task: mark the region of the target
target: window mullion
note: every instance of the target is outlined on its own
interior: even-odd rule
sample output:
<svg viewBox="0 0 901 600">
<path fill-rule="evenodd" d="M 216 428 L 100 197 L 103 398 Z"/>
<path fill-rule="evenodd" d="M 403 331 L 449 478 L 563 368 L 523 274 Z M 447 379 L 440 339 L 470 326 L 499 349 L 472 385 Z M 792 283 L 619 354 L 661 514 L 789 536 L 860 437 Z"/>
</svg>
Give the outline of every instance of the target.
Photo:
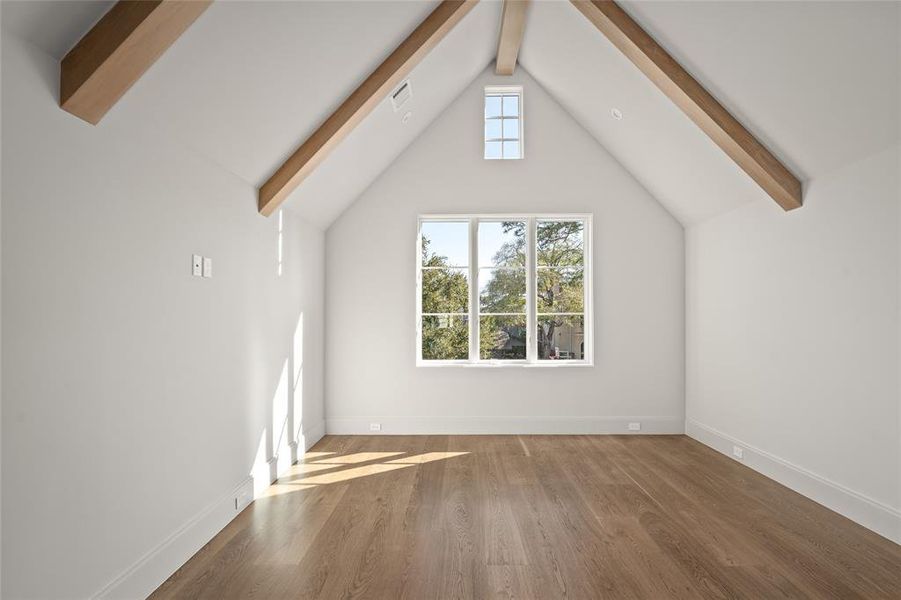
<svg viewBox="0 0 901 600">
<path fill-rule="evenodd" d="M 469 222 L 469 279 L 470 283 L 469 310 L 470 328 L 469 361 L 474 362 L 478 361 L 479 355 L 479 305 L 478 282 L 479 269 L 478 246 L 478 218 L 471 218 Z"/>
<path fill-rule="evenodd" d="M 527 346 L 526 359 L 529 364 L 537 361 L 537 304 L 535 293 L 537 286 L 536 268 L 537 263 L 536 248 L 536 222 L 534 217 L 530 217 L 527 222 L 526 253 L 527 288 L 526 300 L 527 322 Z"/>
</svg>

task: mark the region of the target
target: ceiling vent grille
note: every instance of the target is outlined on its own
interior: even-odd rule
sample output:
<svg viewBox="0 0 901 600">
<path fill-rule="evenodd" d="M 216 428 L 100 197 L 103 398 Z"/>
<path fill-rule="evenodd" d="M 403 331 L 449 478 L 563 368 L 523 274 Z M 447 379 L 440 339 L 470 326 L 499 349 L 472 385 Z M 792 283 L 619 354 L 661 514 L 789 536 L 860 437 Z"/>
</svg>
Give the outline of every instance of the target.
<svg viewBox="0 0 901 600">
<path fill-rule="evenodd" d="M 412 88 L 409 80 L 405 80 L 391 95 L 391 101 L 393 109 L 395 113 L 401 110 L 401 108 L 412 98 Z"/>
</svg>

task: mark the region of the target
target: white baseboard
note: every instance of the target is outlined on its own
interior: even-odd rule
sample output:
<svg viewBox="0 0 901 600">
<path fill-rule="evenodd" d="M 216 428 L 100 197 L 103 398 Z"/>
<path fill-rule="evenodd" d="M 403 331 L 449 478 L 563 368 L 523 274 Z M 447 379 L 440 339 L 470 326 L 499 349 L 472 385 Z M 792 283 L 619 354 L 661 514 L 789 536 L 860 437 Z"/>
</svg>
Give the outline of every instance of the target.
<svg viewBox="0 0 901 600">
<path fill-rule="evenodd" d="M 743 464 L 820 504 L 901 545 L 901 511 L 877 501 L 819 475 L 728 435 L 715 429 L 692 420 L 686 420 L 686 435 L 732 458 L 733 445 L 743 448 Z"/>
<path fill-rule="evenodd" d="M 249 505 L 253 498 L 253 479 L 249 476 L 237 486 L 203 509 L 93 596 L 96 599 L 133 599 L 146 598 L 244 509 Z M 237 509 L 234 503 L 239 498 Z"/>
<path fill-rule="evenodd" d="M 307 451 L 325 435 L 326 431 L 326 422 L 323 420 L 308 429 L 303 430 L 299 436 L 298 445 Z"/>
<path fill-rule="evenodd" d="M 684 434 L 684 420 L 680 417 L 659 417 L 635 416 L 631 417 L 375 417 L 326 419 L 325 429 L 328 434 L 345 435 L 368 435 L 372 434 L 391 435 L 520 434 Z M 641 422 L 641 431 L 628 431 L 629 422 Z M 379 423 L 382 429 L 377 432 L 370 431 L 370 423 Z"/>
</svg>

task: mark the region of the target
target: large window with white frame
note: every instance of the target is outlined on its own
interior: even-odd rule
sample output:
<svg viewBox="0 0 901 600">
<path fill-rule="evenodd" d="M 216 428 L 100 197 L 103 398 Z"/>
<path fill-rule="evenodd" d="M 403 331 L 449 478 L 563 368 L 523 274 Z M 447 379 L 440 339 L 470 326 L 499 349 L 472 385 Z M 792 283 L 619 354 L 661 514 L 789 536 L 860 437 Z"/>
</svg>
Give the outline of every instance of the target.
<svg viewBox="0 0 901 600">
<path fill-rule="evenodd" d="M 453 365 L 535 365 L 548 366 L 592 364 L 591 329 L 590 241 L 591 219 L 588 215 L 455 215 L 420 217 L 417 240 L 417 364 L 424 366 Z"/>
</svg>

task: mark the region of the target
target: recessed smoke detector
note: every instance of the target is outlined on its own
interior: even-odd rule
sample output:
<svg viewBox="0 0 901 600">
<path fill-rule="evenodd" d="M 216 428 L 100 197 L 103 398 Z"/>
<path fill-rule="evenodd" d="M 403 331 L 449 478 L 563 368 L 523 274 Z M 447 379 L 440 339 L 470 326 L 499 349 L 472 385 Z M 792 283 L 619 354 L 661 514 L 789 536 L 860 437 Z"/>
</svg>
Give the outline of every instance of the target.
<svg viewBox="0 0 901 600">
<path fill-rule="evenodd" d="M 412 98 L 412 88 L 409 80 L 405 80 L 391 95 L 391 101 L 393 109 L 395 113 L 399 112 L 404 105 Z"/>
<path fill-rule="evenodd" d="M 617 108 L 613 108 L 612 110 L 611 108 L 611 115 L 614 119 L 618 120 L 622 120 L 623 119 L 623 115 L 621 111 Z"/>
<path fill-rule="evenodd" d="M 402 122 L 403 124 L 407 124 L 410 120 L 413 114 L 410 110 L 404 114 L 402 118 Z"/>
</svg>

